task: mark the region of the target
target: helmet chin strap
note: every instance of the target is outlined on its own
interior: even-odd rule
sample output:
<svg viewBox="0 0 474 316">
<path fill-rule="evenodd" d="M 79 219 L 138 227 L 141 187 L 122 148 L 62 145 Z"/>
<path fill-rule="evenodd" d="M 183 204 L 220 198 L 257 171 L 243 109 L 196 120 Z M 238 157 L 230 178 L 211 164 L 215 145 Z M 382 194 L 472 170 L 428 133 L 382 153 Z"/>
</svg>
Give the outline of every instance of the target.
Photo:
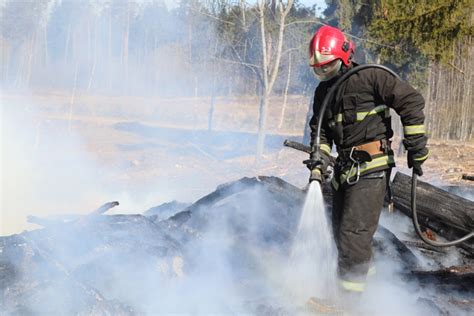
<svg viewBox="0 0 474 316">
<path fill-rule="evenodd" d="M 338 72 L 334 77 L 327 81 L 329 81 L 329 82 L 338 80 L 341 76 L 342 76 L 352 68 L 354 67 L 352 60 L 348 66 L 347 66 L 343 63 L 342 63 L 340 68 Z"/>
<path fill-rule="evenodd" d="M 354 66 L 351 59 L 349 65 L 347 65 L 347 66 L 343 63 L 340 70 L 341 75 L 346 73 L 348 71 L 354 67 Z"/>
</svg>

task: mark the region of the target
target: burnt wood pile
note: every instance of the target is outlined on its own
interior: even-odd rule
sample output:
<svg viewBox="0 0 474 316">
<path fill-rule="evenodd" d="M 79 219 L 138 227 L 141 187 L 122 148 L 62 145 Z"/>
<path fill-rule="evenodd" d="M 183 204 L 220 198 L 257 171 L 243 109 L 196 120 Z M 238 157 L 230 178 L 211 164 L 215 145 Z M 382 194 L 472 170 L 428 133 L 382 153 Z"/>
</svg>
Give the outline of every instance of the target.
<svg viewBox="0 0 474 316">
<path fill-rule="evenodd" d="M 474 202 L 436 187 L 428 183 L 418 180 L 417 189 L 417 207 L 419 222 L 439 235 L 449 240 L 458 239 L 474 230 Z M 411 177 L 397 172 L 392 183 L 393 198 L 395 207 L 408 216 L 412 217 L 411 204 Z M 471 256 L 474 256 L 474 238 L 459 245 Z"/>
<path fill-rule="evenodd" d="M 303 203 L 306 195 L 304 191 L 276 177 L 246 178 L 220 186 L 212 193 L 191 204 L 175 202 L 155 207 L 140 215 L 104 215 L 109 208 L 116 206 L 117 202 L 108 203 L 88 215 L 69 218 L 44 218 L 30 217 L 31 221 L 45 227 L 15 235 L 0 238 L 0 315 L 31 314 L 126 315 L 138 314 L 226 312 L 233 314 L 235 302 L 227 297 L 251 295 L 261 280 L 267 254 L 281 258 L 287 257 L 296 232 Z M 427 271 L 422 269 L 415 250 L 422 249 L 426 260 L 436 260 L 444 254 L 441 250 L 426 248 L 415 241 L 400 240 L 388 229 L 380 226 L 374 239 L 377 255 L 398 263 L 403 272 L 400 277 L 408 281 L 415 279 L 422 285 L 434 289 L 436 295 L 423 298 L 444 314 L 468 310 L 473 307 L 472 289 L 474 285 L 474 274 L 468 254 L 463 250 L 455 249 L 467 265 Z M 200 309 L 202 302 L 193 302 L 199 307 L 189 310 L 184 300 L 209 290 L 217 310 Z M 257 304 L 247 304 L 247 313 L 272 315 L 272 303 L 264 300 Z M 451 225 L 462 232 L 464 220 L 472 219 L 472 213 L 456 215 L 453 220 L 462 216 L 460 223 Z M 236 284 L 232 294 L 219 289 L 219 282 Z M 395 195 L 399 210 L 406 212 L 398 195 L 406 194 L 399 190 Z M 431 220 L 431 214 L 420 207 L 420 212 Z M 420 192 L 420 205 L 424 205 L 424 193 Z M 218 277 L 222 273 L 231 279 L 225 281 Z M 182 301 L 173 301 L 173 297 L 180 297 Z M 201 284 L 208 284 L 202 289 Z"/>
</svg>

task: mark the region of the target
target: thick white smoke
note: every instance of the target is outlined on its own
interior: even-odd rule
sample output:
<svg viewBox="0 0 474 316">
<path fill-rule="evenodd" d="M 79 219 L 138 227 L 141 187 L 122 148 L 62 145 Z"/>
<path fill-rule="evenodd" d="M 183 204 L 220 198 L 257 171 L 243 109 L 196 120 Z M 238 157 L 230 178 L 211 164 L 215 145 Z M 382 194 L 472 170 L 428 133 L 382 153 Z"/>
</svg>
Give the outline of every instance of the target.
<svg viewBox="0 0 474 316">
<path fill-rule="evenodd" d="M 103 185 L 100 170 L 94 160 L 92 155 L 88 154 L 75 130 L 69 132 L 67 126 L 58 122 L 41 119 L 33 109 L 32 105 L 14 104 L 4 100 L 2 104 L 1 154 L 2 184 L 1 194 L 2 198 L 0 211 L 1 219 L 0 235 L 6 235 L 20 232 L 24 229 L 33 227 L 25 225 L 27 215 L 44 216 L 54 214 L 82 214 L 93 210 L 108 199 L 107 189 Z"/>
</svg>

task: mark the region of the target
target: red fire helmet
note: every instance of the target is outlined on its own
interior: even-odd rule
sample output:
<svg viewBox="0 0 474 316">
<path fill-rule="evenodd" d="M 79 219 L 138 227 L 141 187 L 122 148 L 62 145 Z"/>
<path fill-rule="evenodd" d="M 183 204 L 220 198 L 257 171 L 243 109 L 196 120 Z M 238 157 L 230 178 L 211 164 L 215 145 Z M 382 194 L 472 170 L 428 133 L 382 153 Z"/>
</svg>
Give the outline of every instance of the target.
<svg viewBox="0 0 474 316">
<path fill-rule="evenodd" d="M 325 26 L 320 27 L 311 40 L 309 45 L 310 65 L 313 69 L 320 80 L 328 80 L 336 75 L 339 70 L 342 63 L 344 63 L 347 67 L 351 62 L 351 57 L 354 52 L 354 46 L 352 42 L 346 39 L 346 38 L 342 31 L 334 27 L 325 25 Z"/>
</svg>

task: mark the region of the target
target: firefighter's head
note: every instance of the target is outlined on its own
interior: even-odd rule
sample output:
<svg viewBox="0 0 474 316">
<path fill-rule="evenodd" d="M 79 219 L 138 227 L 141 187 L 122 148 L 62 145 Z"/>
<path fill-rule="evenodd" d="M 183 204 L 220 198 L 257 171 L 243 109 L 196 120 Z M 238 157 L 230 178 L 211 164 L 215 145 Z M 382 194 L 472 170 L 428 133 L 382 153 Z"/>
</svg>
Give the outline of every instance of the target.
<svg viewBox="0 0 474 316">
<path fill-rule="evenodd" d="M 342 31 L 334 27 L 328 26 L 321 26 L 311 40 L 309 48 L 310 61 L 310 65 L 320 81 L 326 81 L 335 77 L 339 72 L 342 66 L 342 65 L 349 66 L 354 52 L 354 44 L 346 38 Z"/>
</svg>

